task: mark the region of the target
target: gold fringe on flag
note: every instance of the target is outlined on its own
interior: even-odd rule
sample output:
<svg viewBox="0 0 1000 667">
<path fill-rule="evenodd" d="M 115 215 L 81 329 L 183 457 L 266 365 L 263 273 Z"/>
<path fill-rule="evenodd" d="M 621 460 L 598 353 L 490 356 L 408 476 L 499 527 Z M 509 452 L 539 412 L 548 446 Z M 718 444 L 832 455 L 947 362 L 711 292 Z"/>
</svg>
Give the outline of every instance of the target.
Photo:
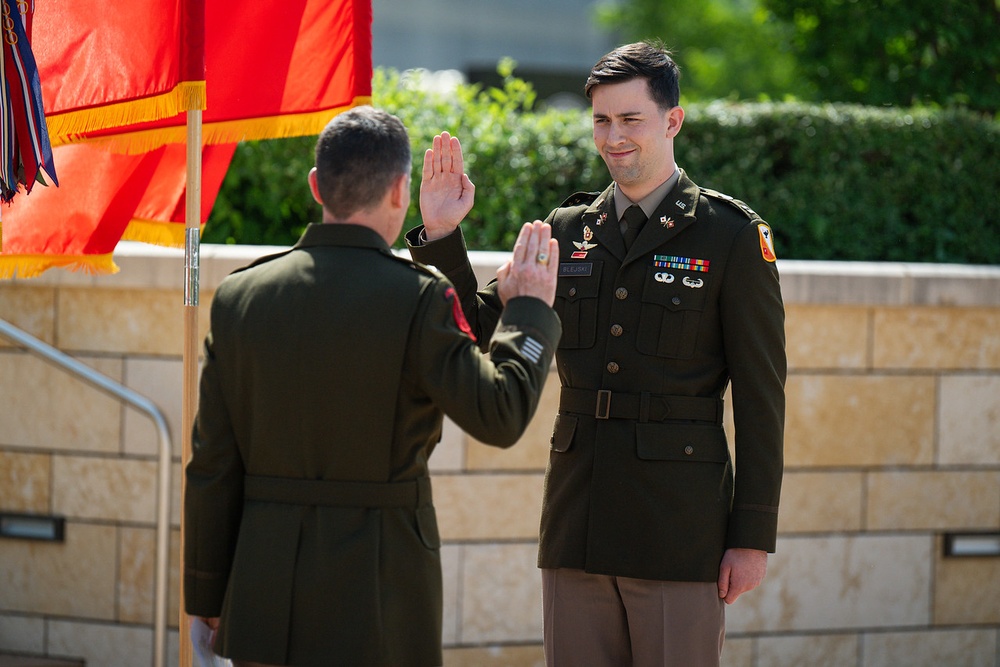
<svg viewBox="0 0 1000 667">
<path fill-rule="evenodd" d="M 371 96 L 359 96 L 347 105 L 315 112 L 280 115 L 267 117 L 203 123 L 203 144 L 212 145 L 252 140 L 285 138 L 318 135 L 332 118 L 342 112 L 354 107 L 371 104 Z M 133 154 L 143 154 L 172 143 L 183 143 L 186 139 L 186 127 L 182 125 L 173 126 L 102 137 L 75 137 L 74 142 L 87 142 L 114 153 Z"/>
<path fill-rule="evenodd" d="M 50 141 L 53 147 L 61 145 L 88 141 L 79 135 L 114 127 L 118 127 L 173 117 L 187 110 L 206 108 L 206 84 L 203 80 L 192 82 L 183 82 L 168 92 L 142 99 L 48 115 L 46 120 Z"/>
<path fill-rule="evenodd" d="M 164 247 L 183 248 L 185 244 L 185 236 L 186 232 L 184 223 L 142 219 L 134 219 L 129 222 L 122 236 L 122 240 L 131 241 L 136 241 Z"/>
<path fill-rule="evenodd" d="M 6 255 L 0 254 L 0 279 L 27 278 L 36 277 L 48 269 L 58 267 L 73 271 L 79 271 L 91 274 L 113 274 L 119 272 L 119 268 L 114 262 L 111 253 L 104 255 L 77 256 L 67 255 Z"/>
</svg>

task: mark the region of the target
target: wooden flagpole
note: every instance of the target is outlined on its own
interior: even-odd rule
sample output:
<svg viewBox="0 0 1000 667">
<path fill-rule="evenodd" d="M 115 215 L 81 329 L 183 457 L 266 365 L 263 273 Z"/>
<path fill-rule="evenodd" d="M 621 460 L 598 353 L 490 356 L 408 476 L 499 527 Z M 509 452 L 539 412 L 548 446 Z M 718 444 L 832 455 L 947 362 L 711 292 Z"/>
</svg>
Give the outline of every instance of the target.
<svg viewBox="0 0 1000 667">
<path fill-rule="evenodd" d="M 180 572 L 179 667 L 190 667 L 193 659 L 189 620 L 184 610 L 183 584 L 184 578 L 184 544 L 183 511 L 185 492 L 185 477 L 183 471 L 192 454 L 192 429 L 198 406 L 198 361 L 199 353 L 198 328 L 201 198 L 202 180 L 202 110 L 188 110 L 187 123 L 187 172 L 185 230 L 184 317 L 182 432 L 181 487 L 181 524 L 179 566 Z"/>
</svg>

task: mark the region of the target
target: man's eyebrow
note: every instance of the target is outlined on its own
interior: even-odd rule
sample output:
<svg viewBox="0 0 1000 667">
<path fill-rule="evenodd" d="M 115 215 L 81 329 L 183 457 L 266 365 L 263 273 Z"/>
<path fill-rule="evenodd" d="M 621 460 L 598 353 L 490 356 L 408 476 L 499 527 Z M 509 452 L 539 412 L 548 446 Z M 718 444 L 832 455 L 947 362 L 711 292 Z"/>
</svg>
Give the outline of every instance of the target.
<svg viewBox="0 0 1000 667">
<path fill-rule="evenodd" d="M 630 117 L 639 116 L 643 115 L 643 112 L 637 110 L 635 111 L 627 111 L 615 114 L 610 114 L 602 112 L 593 112 L 593 117 L 607 118 L 612 116 L 623 117 Z"/>
</svg>

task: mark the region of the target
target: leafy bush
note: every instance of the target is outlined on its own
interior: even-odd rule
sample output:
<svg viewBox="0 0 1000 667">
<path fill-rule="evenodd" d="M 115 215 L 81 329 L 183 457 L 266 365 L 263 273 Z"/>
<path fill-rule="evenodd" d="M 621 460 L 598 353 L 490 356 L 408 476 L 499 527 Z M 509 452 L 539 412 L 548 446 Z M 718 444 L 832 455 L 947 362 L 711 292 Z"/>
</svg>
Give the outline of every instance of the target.
<svg viewBox="0 0 1000 667">
<path fill-rule="evenodd" d="M 1000 124 L 969 112 L 789 103 L 719 103 L 687 105 L 684 126 L 676 142 L 677 161 L 698 183 L 743 199 L 774 226 L 781 258 L 977 263 L 1000 263 L 1000 232 L 987 213 L 1000 187 L 997 151 L 1000 144 Z M 436 92 L 428 73 L 377 70 L 373 82 L 373 103 L 399 116 L 409 128 L 414 156 L 414 200 L 404 228 L 420 224 L 416 198 L 424 152 L 435 134 L 445 129 L 462 140 L 468 173 L 477 187 L 475 207 L 463 225 L 471 249 L 509 250 L 522 221 L 543 218 L 572 192 L 603 190 L 610 178 L 592 143 L 589 111 L 535 108 L 532 86 L 513 76 L 513 62 L 499 65 L 505 82 L 500 89 L 466 84 Z M 293 244 L 308 221 L 319 219 L 319 207 L 312 202 L 305 177 L 312 164 L 313 138 L 244 143 L 238 149 L 205 232 L 205 242 Z"/>
<path fill-rule="evenodd" d="M 780 256 L 803 259 L 981 263 L 1000 262 L 1000 232 L 985 204 L 1000 192 L 997 152 L 1000 147 L 1000 125 L 970 112 L 917 109 L 889 109 L 843 105 L 783 104 L 712 104 L 690 108 L 677 144 L 678 162 L 688 168 L 697 182 L 743 199 L 774 225 Z"/>
</svg>

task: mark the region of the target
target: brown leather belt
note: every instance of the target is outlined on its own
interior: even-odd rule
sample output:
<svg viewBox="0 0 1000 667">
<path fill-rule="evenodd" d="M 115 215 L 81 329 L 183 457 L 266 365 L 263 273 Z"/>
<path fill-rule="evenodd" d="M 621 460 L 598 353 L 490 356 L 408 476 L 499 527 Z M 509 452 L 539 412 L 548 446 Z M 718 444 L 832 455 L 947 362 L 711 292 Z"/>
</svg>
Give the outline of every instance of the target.
<svg viewBox="0 0 1000 667">
<path fill-rule="evenodd" d="M 593 416 L 598 419 L 626 419 L 640 421 L 691 420 L 712 422 L 721 425 L 723 413 L 723 400 L 718 398 L 679 396 L 652 394 L 648 392 L 635 393 L 613 392 L 609 390 L 591 390 L 571 388 L 561 388 L 559 411 Z"/>
<path fill-rule="evenodd" d="M 431 480 L 425 477 L 410 481 L 389 483 L 349 481 L 315 480 L 247 475 L 244 481 L 244 499 L 309 506 L 329 506 L 377 508 L 406 507 L 415 508 L 431 504 Z"/>
</svg>

